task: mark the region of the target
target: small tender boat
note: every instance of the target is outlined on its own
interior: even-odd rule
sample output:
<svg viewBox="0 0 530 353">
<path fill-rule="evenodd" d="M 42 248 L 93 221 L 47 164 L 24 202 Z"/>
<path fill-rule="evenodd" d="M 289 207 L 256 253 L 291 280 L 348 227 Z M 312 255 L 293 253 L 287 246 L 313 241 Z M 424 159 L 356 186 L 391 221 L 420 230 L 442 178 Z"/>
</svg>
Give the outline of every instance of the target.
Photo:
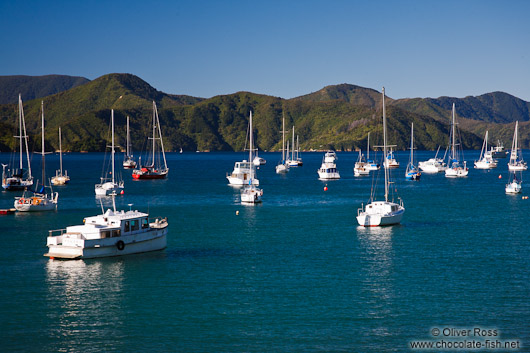
<svg viewBox="0 0 530 353">
<path fill-rule="evenodd" d="M 360 226 L 371 227 L 399 224 L 404 214 L 405 210 L 402 200 L 399 198 L 399 204 L 389 200 L 389 184 L 390 172 L 389 168 L 384 168 L 385 192 L 385 201 L 374 201 L 374 188 L 372 187 L 371 197 L 370 201 L 366 206 L 362 205 L 358 210 L 357 221 Z M 385 105 L 385 91 L 383 87 L 382 92 L 383 97 L 382 101 L 383 107 L 383 146 L 384 156 L 387 156 L 386 116 Z"/>
<path fill-rule="evenodd" d="M 0 215 L 4 215 L 13 214 L 16 212 L 16 208 L 11 208 L 9 209 L 0 209 Z"/>
<path fill-rule="evenodd" d="M 468 169 L 466 165 L 466 161 L 463 161 L 463 153 L 462 146 L 459 140 L 457 143 L 456 130 L 455 105 L 453 102 L 452 111 L 451 131 L 450 136 L 450 152 L 446 170 L 445 171 L 445 177 L 464 177 L 468 175 Z"/>
<path fill-rule="evenodd" d="M 152 141 L 152 154 L 149 154 L 147 164 L 142 166 L 141 157 L 139 160 L 140 169 L 134 169 L 131 176 L 135 179 L 166 179 L 169 171 L 166 159 L 160 125 L 156 104 L 153 100 L 153 115 L 152 126 L 153 130 Z M 162 156 L 162 159 L 159 157 Z"/>
<path fill-rule="evenodd" d="M 56 170 L 56 174 L 55 176 L 51 178 L 51 184 L 54 185 L 64 185 L 70 182 L 70 178 L 65 170 L 63 174 L 62 152 L 62 144 L 61 127 L 59 127 L 59 142 L 60 164 L 60 169 Z"/>
<path fill-rule="evenodd" d="M 266 160 L 263 158 L 256 155 L 253 160 L 253 163 L 256 167 L 257 166 L 265 165 L 266 164 Z"/>
<path fill-rule="evenodd" d="M 487 142 L 488 140 L 488 131 L 486 131 L 486 132 L 479 160 L 474 162 L 474 165 L 476 169 L 489 169 L 496 168 L 497 166 L 497 162 L 492 156 L 492 152 L 488 150 Z"/>
<path fill-rule="evenodd" d="M 248 184 L 249 185 L 245 186 L 241 192 L 241 203 L 248 204 L 254 204 L 262 202 L 261 198 L 263 194 L 263 190 L 255 186 L 252 182 L 254 175 L 254 168 L 255 167 L 251 166 Z M 249 160 L 253 160 L 253 139 L 252 116 L 252 112 L 250 112 L 249 123 Z"/>
<path fill-rule="evenodd" d="M 113 211 L 109 209 L 103 214 L 85 218 L 82 225 L 69 226 L 65 229 L 55 230 L 50 230 L 47 239 L 48 252 L 43 255 L 54 259 L 83 259 L 116 256 L 140 253 L 165 249 L 167 240 L 168 223 L 166 218 L 149 219 L 149 214 L 133 210 L 116 212 L 115 207 Z"/>
</svg>

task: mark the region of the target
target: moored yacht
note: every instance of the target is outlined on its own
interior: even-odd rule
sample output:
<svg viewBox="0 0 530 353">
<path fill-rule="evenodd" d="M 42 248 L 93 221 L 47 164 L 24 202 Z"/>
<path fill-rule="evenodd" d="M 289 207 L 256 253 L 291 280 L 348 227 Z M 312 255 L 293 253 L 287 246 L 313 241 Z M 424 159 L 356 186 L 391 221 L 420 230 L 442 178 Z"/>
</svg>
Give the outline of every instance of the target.
<svg viewBox="0 0 530 353">
<path fill-rule="evenodd" d="M 519 148 L 518 135 L 518 121 L 516 121 L 513 140 L 512 143 L 512 148 L 510 152 L 510 159 L 508 165 L 508 169 L 511 171 L 522 171 L 527 169 L 527 163 L 523 161 L 521 152 Z"/>
<path fill-rule="evenodd" d="M 453 102 L 452 111 L 451 129 L 450 138 L 450 152 L 446 170 L 445 171 L 445 177 L 464 177 L 468 175 L 468 169 L 465 161 L 463 161 L 463 152 L 461 142 L 457 141 L 456 132 L 457 134 L 456 126 L 455 109 L 455 105 Z"/>
<path fill-rule="evenodd" d="M 474 162 L 474 165 L 476 169 L 489 169 L 496 168 L 497 166 L 497 162 L 492 156 L 492 152 L 488 150 L 487 141 L 488 143 L 488 131 L 486 131 L 486 132 L 479 160 Z"/>
<path fill-rule="evenodd" d="M 69 226 L 65 229 L 55 230 L 50 230 L 47 239 L 48 252 L 43 255 L 54 259 L 81 259 L 105 257 L 125 255 L 160 250 L 166 247 L 168 228 L 168 223 L 166 218 L 149 219 L 149 214 L 137 211 L 116 211 L 114 206 L 114 210 L 108 209 L 104 214 L 85 218 L 82 225 Z"/>
<path fill-rule="evenodd" d="M 70 182 L 70 178 L 68 175 L 66 169 L 63 173 L 62 152 L 62 144 L 61 127 L 59 127 L 59 142 L 60 164 L 60 169 L 56 170 L 56 174 L 55 176 L 51 178 L 51 184 L 54 185 L 64 185 Z"/>
<path fill-rule="evenodd" d="M 434 158 L 430 158 L 429 160 L 420 162 L 418 164 L 419 168 L 425 173 L 436 173 L 445 171 L 446 167 L 446 165 L 444 161 L 445 157 L 444 155 L 444 158 L 437 158 L 438 154 L 440 147 L 440 145 L 437 150 L 436 154 Z"/>
<path fill-rule="evenodd" d="M 368 168 L 367 162 L 364 159 L 364 157 L 360 149 L 359 152 L 359 156 L 354 166 L 354 176 L 360 176 L 369 175 L 370 171 Z"/>
<path fill-rule="evenodd" d="M 249 178 L 248 185 L 245 186 L 241 192 L 241 203 L 246 204 L 254 204 L 262 202 L 261 198 L 263 194 L 263 190 L 258 187 L 252 183 L 254 176 L 254 167 L 251 165 Z M 249 160 L 253 160 L 253 150 L 254 152 L 253 143 L 253 139 L 252 116 L 252 112 L 251 110 L 249 120 Z"/>
</svg>

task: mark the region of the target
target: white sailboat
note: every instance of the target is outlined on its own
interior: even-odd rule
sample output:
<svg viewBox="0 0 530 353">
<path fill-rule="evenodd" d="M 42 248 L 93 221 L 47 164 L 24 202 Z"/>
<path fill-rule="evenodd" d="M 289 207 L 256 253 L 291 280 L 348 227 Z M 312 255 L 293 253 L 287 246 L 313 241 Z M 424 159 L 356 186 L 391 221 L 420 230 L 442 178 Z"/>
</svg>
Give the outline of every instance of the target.
<svg viewBox="0 0 530 353">
<path fill-rule="evenodd" d="M 31 172 L 31 168 L 28 145 L 28 135 L 27 137 L 21 94 L 19 94 L 19 136 L 14 137 L 19 139 L 19 168 L 12 166 L 6 170 L 7 164 L 2 164 L 3 169 L 2 178 L 2 188 L 9 191 L 18 190 L 22 190 L 33 185 L 33 178 Z M 24 168 L 24 157 L 23 159 L 24 149 L 26 154 L 27 168 Z"/>
<path fill-rule="evenodd" d="M 395 169 L 393 168 L 398 168 L 400 164 L 399 163 L 395 158 L 393 148 L 396 146 L 391 145 L 393 146 L 386 146 L 390 148 L 390 149 L 384 163 L 385 168 L 390 168 Z"/>
<path fill-rule="evenodd" d="M 444 158 L 439 158 L 437 157 L 440 149 L 440 146 L 439 146 L 436 153 L 434 158 L 430 158 L 429 160 L 420 162 L 419 161 L 418 165 L 422 172 L 427 173 L 436 173 L 445 171 L 447 167 L 446 168 L 446 163 L 444 162 L 445 156 L 444 154 Z"/>
<path fill-rule="evenodd" d="M 457 133 L 456 127 L 457 123 L 456 122 L 455 105 L 453 102 L 452 111 L 452 116 L 450 138 L 450 151 L 449 158 L 447 164 L 447 168 L 445 171 L 445 177 L 464 177 L 468 175 L 468 169 L 466 165 L 466 161 L 463 161 L 463 153 L 462 146 L 459 140 L 457 143 L 456 133 Z"/>
<path fill-rule="evenodd" d="M 101 215 L 86 217 L 81 225 L 68 226 L 66 229 L 50 230 L 47 239 L 48 252 L 43 255 L 53 259 L 84 259 L 117 256 L 148 252 L 164 249 L 167 243 L 168 223 L 166 218 L 149 219 L 149 214 L 135 210 L 123 211 L 116 211 L 113 195 L 113 210 L 109 209 Z"/>
<path fill-rule="evenodd" d="M 147 164 L 142 164 L 140 156 L 138 164 L 140 168 L 133 170 L 132 175 L 133 179 L 142 180 L 163 179 L 167 178 L 169 171 L 167 164 L 161 131 L 160 122 L 157 109 L 156 102 L 153 100 L 152 137 L 148 138 L 152 141 L 152 150 L 147 159 Z"/>
<path fill-rule="evenodd" d="M 115 177 L 115 156 L 114 133 L 114 112 L 112 108 L 111 113 L 111 151 L 111 171 L 110 169 L 111 178 L 106 177 L 108 174 L 100 178 L 101 182 L 95 185 L 95 194 L 98 196 L 107 196 L 120 194 L 124 188 L 124 184 L 123 180 L 117 181 Z"/>
<path fill-rule="evenodd" d="M 60 169 L 56 170 L 56 174 L 55 176 L 51 178 L 51 181 L 52 185 L 63 185 L 69 183 L 70 179 L 68 175 L 66 169 L 63 173 L 62 152 L 62 144 L 61 127 L 59 127 L 59 143 L 60 165 Z"/>
<path fill-rule="evenodd" d="M 510 154 L 510 159 L 508 165 L 508 169 L 511 171 L 521 171 L 527 169 L 527 163 L 523 161 L 522 155 L 519 148 L 518 135 L 518 121 L 516 121 L 514 135 L 512 143 L 512 148 Z"/>
<path fill-rule="evenodd" d="M 248 204 L 254 204 L 262 202 L 261 198 L 263 194 L 263 190 L 255 186 L 252 182 L 254 175 L 254 169 L 252 166 L 250 169 L 250 178 L 247 185 L 246 185 L 241 192 L 241 203 Z M 250 112 L 249 123 L 249 161 L 253 160 L 253 139 L 252 116 L 252 112 Z"/>
<path fill-rule="evenodd" d="M 392 201 L 389 201 L 389 175 L 390 171 L 389 168 L 384 168 L 385 184 L 385 201 L 374 201 L 374 189 L 372 189 L 370 202 L 366 206 L 362 205 L 360 209 L 358 209 L 357 221 L 360 226 L 369 227 L 381 226 L 399 224 L 405 211 L 401 198 L 397 204 Z M 387 155 L 386 115 L 385 106 L 385 91 L 383 87 L 382 91 L 383 99 L 383 141 L 384 159 Z"/>
<path fill-rule="evenodd" d="M 289 167 L 298 167 L 299 165 L 299 163 L 296 156 L 295 155 L 295 130 L 293 125 L 292 130 L 292 146 L 291 157 L 288 156 L 287 165 L 288 163 Z"/>
<path fill-rule="evenodd" d="M 413 123 L 411 123 L 411 137 L 410 156 L 409 161 L 407 165 L 405 176 L 406 180 L 420 180 L 421 174 L 419 170 L 416 166 L 414 160 L 414 147 L 413 140 L 414 142 L 413 129 Z"/>
<path fill-rule="evenodd" d="M 130 135 L 129 124 L 129 116 L 127 116 L 127 126 L 126 147 L 126 155 L 124 160 L 122 164 L 124 168 L 129 169 L 135 168 L 137 164 L 134 160 L 132 155 L 131 152 Z"/>
<path fill-rule="evenodd" d="M 282 126 L 282 158 L 281 160 L 276 167 L 276 173 L 279 174 L 283 174 L 288 172 L 289 170 L 289 166 L 286 161 L 285 150 L 285 117 L 283 113 Z"/>
<path fill-rule="evenodd" d="M 37 184 L 35 190 L 25 190 L 21 197 L 15 197 L 14 205 L 15 209 L 21 212 L 35 212 L 56 210 L 58 202 L 58 193 L 53 191 L 51 185 L 47 186 L 46 187 L 45 165 L 45 156 L 46 154 L 45 149 L 44 126 L 44 120 L 43 103 L 41 100 L 41 110 L 42 114 L 41 117 L 42 137 L 41 141 L 42 145 L 42 153 L 41 151 L 42 158 L 41 162 L 42 170 L 42 184 L 39 188 L 38 182 Z"/>
<path fill-rule="evenodd" d="M 497 162 L 492 156 L 492 152 L 488 150 L 488 131 L 486 131 L 484 140 L 480 155 L 479 160 L 474 162 L 474 165 L 476 169 L 489 169 L 496 168 L 497 166 Z"/>
</svg>

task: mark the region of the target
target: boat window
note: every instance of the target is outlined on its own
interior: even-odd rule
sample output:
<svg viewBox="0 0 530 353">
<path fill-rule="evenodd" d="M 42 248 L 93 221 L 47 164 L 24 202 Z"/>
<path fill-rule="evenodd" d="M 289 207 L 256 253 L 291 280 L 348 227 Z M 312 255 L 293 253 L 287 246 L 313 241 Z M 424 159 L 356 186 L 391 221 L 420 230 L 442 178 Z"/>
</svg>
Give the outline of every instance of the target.
<svg viewBox="0 0 530 353">
<path fill-rule="evenodd" d="M 147 229 L 149 227 L 148 220 L 147 218 L 143 218 L 142 221 L 142 229 Z"/>
<path fill-rule="evenodd" d="M 112 237 L 119 237 L 121 235 L 121 231 L 118 229 L 114 229 L 116 230 L 112 230 Z"/>
<path fill-rule="evenodd" d="M 130 230 L 130 223 L 129 221 L 125 221 L 124 228 L 124 232 L 129 232 Z"/>
<path fill-rule="evenodd" d="M 139 229 L 139 223 L 137 219 L 135 220 L 131 220 L 131 230 L 134 231 L 140 230 Z"/>
<path fill-rule="evenodd" d="M 110 231 L 108 230 L 104 230 L 106 231 L 101 231 L 101 238 L 110 238 Z"/>
</svg>

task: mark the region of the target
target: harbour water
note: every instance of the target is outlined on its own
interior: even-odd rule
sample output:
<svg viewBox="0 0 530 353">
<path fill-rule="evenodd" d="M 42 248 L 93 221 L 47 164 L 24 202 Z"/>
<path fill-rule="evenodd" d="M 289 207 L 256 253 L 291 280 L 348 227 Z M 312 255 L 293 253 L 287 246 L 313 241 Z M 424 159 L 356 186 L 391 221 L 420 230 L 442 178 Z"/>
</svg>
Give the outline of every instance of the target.
<svg viewBox="0 0 530 353">
<path fill-rule="evenodd" d="M 238 189 L 227 185 L 226 174 L 232 170 L 234 162 L 244 159 L 245 153 L 168 153 L 169 179 L 133 182 L 129 171 L 122 171 L 125 181 L 125 195 L 116 198 L 118 208 L 148 211 L 153 216 L 169 217 L 168 248 L 160 252 L 94 260 L 59 261 L 45 258 L 47 231 L 81 223 L 84 217 L 101 213 L 101 205 L 94 195 L 94 184 L 100 180 L 103 154 L 66 154 L 63 163 L 72 179 L 69 185 L 55 188 L 59 193 L 59 208 L 57 212 L 0 216 L 3 246 L 0 255 L 0 350 L 4 352 L 325 352 L 409 352 L 411 340 L 451 340 L 450 336 L 433 337 L 432 328 L 495 329 L 500 333 L 493 339 L 520 340 L 520 346 L 530 345 L 530 238 L 528 230 L 530 202 L 520 196 L 530 194 L 530 179 L 527 184 L 523 173 L 523 195 L 506 195 L 507 159 L 501 159 L 497 169 L 486 171 L 471 168 L 480 151 L 465 151 L 470 171 L 468 178 L 448 179 L 443 174 L 423 175 L 420 182 L 403 180 L 408 153 L 396 153 L 402 167 L 392 171 L 399 195 L 403 198 L 406 210 L 401 226 L 365 229 L 357 226 L 355 217 L 362 202 L 368 201 L 373 178 L 352 176 L 357 153 L 338 152 L 337 166 L 342 178 L 337 181 L 319 182 L 316 173 L 324 153 L 303 153 L 304 165 L 280 176 L 274 173 L 279 153 L 260 153 L 268 162 L 257 171 L 264 194 L 261 206 L 240 206 Z M 1 192 L 0 208 L 12 207 L 13 197 L 19 193 Z M 58 156 L 47 157 L 49 173 L 58 165 Z M 434 152 L 417 152 L 418 161 L 432 157 Z M 10 155 L 0 154 L 4 164 Z M 40 171 L 36 155 L 34 170 Z"/>
</svg>

